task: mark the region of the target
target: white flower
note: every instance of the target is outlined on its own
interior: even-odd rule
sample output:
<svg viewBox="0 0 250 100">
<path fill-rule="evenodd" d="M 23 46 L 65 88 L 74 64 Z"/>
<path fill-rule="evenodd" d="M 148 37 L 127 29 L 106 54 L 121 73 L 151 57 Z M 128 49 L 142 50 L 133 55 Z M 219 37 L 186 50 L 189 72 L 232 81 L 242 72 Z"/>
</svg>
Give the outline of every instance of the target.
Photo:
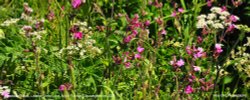
<svg viewBox="0 0 250 100">
<path fill-rule="evenodd" d="M 204 28 L 202 27 L 207 26 L 207 24 L 205 20 L 203 19 L 199 19 L 201 20 L 198 20 L 196 27 L 199 28 Z"/>
<path fill-rule="evenodd" d="M 205 19 L 206 17 L 207 16 L 203 14 L 197 17 L 199 19 Z"/>
<path fill-rule="evenodd" d="M 7 20 L 2 23 L 1 26 L 9 26 L 9 25 L 17 23 L 20 19 L 18 18 L 13 18 L 8 20 Z"/>
<path fill-rule="evenodd" d="M 216 18 L 217 17 L 216 14 L 212 13 L 210 13 L 209 15 L 208 13 L 207 19 L 210 19 L 211 20 Z"/>
<path fill-rule="evenodd" d="M 225 16 L 229 16 L 231 14 L 227 11 L 222 11 L 224 12 L 219 13 L 220 15 Z"/>
<path fill-rule="evenodd" d="M 219 16 L 219 19 L 224 20 L 227 18 L 224 16 Z"/>
<path fill-rule="evenodd" d="M 214 13 L 220 14 L 222 10 L 220 7 L 213 7 L 209 10 Z"/>
<path fill-rule="evenodd" d="M 220 23 L 216 23 L 211 27 L 214 27 L 216 29 L 224 29 L 224 26 Z"/>
<path fill-rule="evenodd" d="M 210 25 L 213 25 L 214 23 L 214 21 L 210 20 L 209 19 L 206 23 Z"/>
</svg>

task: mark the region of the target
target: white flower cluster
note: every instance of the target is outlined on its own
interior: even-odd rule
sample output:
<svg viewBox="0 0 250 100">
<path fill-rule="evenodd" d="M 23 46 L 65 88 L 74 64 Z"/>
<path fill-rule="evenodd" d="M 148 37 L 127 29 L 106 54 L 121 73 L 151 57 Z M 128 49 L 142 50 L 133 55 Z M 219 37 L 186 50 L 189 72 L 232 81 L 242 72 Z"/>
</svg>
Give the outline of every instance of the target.
<svg viewBox="0 0 250 100">
<path fill-rule="evenodd" d="M 232 15 L 227 11 L 222 9 L 223 8 L 217 7 L 213 7 L 209 10 L 212 12 L 206 15 L 203 14 L 197 17 L 198 21 L 196 25 L 197 28 L 202 28 L 207 27 L 205 28 L 219 29 L 223 29 L 229 26 L 230 24 L 231 26 L 233 21 L 234 22 L 240 19 L 236 16 Z"/>
<path fill-rule="evenodd" d="M 13 18 L 8 20 L 7 20 L 2 23 L 1 26 L 9 26 L 9 25 L 17 23 L 20 19 L 18 18 Z"/>
<path fill-rule="evenodd" d="M 84 35 L 82 40 L 78 41 L 76 42 L 78 43 L 68 45 L 66 48 L 62 48 L 59 52 L 61 54 L 63 54 L 64 51 L 68 51 L 68 54 L 73 55 L 79 55 L 81 59 L 82 58 L 93 57 L 97 56 L 97 55 L 102 53 L 101 49 L 95 46 L 94 46 L 96 42 L 94 39 L 92 39 L 93 32 L 91 31 L 92 29 L 90 26 L 89 28 L 87 22 L 81 22 L 79 21 L 73 24 L 74 25 L 80 26 L 79 27 L 81 32 L 83 32 L 83 36 Z"/>
</svg>

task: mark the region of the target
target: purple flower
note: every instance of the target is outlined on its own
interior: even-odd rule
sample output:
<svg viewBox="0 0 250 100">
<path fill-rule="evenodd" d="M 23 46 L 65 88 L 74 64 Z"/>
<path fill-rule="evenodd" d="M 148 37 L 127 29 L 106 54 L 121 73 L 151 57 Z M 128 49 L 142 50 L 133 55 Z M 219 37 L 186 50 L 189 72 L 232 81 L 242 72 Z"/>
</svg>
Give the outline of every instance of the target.
<svg viewBox="0 0 250 100">
<path fill-rule="evenodd" d="M 184 11 L 184 9 L 182 8 L 178 8 L 178 12 L 183 13 Z"/>
<path fill-rule="evenodd" d="M 6 90 L 5 90 L 0 94 L 5 98 L 9 98 L 10 96 L 8 91 Z"/>
<path fill-rule="evenodd" d="M 192 93 L 193 92 L 194 92 L 193 88 L 189 85 L 185 88 L 185 93 L 188 94 Z"/>
<path fill-rule="evenodd" d="M 81 5 L 82 1 L 80 0 L 72 0 L 72 4 L 73 8 L 77 8 Z"/>
<path fill-rule="evenodd" d="M 207 0 L 207 6 L 210 7 L 212 6 L 212 1 L 211 0 Z"/>
<path fill-rule="evenodd" d="M 137 49 L 138 52 L 141 53 L 144 51 L 144 48 L 140 46 L 138 46 Z"/>
<path fill-rule="evenodd" d="M 177 61 L 176 64 L 179 68 L 180 67 L 184 65 L 185 63 L 183 59 L 181 59 Z"/>
<path fill-rule="evenodd" d="M 62 84 L 62 85 L 59 86 L 59 90 L 62 91 L 66 90 L 66 86 Z"/>
<path fill-rule="evenodd" d="M 77 39 L 82 39 L 83 35 L 81 32 L 75 32 L 74 34 L 74 38 Z"/>
</svg>

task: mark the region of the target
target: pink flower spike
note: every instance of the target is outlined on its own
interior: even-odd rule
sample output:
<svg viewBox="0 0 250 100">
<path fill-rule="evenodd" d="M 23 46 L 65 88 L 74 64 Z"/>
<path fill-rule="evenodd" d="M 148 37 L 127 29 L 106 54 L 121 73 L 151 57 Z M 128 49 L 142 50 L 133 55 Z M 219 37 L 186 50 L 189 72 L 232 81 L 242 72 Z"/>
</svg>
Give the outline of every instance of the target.
<svg viewBox="0 0 250 100">
<path fill-rule="evenodd" d="M 192 93 L 193 92 L 194 92 L 193 88 L 189 85 L 185 88 L 185 93 L 188 94 Z"/>
<path fill-rule="evenodd" d="M 184 11 L 184 9 L 182 8 L 178 8 L 178 12 L 183 13 Z"/>
<path fill-rule="evenodd" d="M 81 32 L 75 32 L 74 34 L 74 38 L 76 39 L 80 39 L 78 40 L 82 39 L 83 35 Z"/>
<path fill-rule="evenodd" d="M 196 70 L 196 72 L 201 70 L 202 69 L 198 66 L 193 66 L 194 70 L 195 72 Z"/>
<path fill-rule="evenodd" d="M 180 67 L 184 65 L 185 63 L 183 59 L 181 59 L 177 61 L 176 64 L 179 68 Z"/>
<path fill-rule="evenodd" d="M 138 52 L 141 53 L 144 51 L 144 48 L 140 46 L 138 46 L 137 49 Z"/>
<path fill-rule="evenodd" d="M 139 54 L 135 54 L 135 58 L 138 59 L 142 58 L 141 57 L 141 55 Z"/>
<path fill-rule="evenodd" d="M 0 94 L 5 98 L 9 98 L 10 96 L 8 91 L 6 90 L 5 90 Z"/>
<path fill-rule="evenodd" d="M 173 11 L 171 15 L 173 17 L 175 17 L 177 15 L 176 11 Z"/>
<path fill-rule="evenodd" d="M 82 1 L 80 0 L 72 0 L 72 4 L 73 8 L 78 8 L 82 3 Z"/>
</svg>

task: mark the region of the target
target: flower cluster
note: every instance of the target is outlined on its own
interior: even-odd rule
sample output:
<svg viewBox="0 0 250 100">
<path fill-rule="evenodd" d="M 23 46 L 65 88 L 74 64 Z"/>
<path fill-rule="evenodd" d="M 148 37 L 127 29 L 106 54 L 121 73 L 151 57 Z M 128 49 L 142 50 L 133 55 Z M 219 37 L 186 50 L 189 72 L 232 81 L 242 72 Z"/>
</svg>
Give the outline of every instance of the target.
<svg viewBox="0 0 250 100">
<path fill-rule="evenodd" d="M 187 54 L 192 55 L 193 55 L 193 56 L 195 59 L 199 58 L 207 56 L 206 55 L 206 51 L 205 53 L 202 47 L 195 48 L 197 47 L 193 46 L 192 45 L 192 49 L 190 46 L 186 46 L 186 50 Z"/>
<path fill-rule="evenodd" d="M 228 33 L 229 32 L 233 30 L 235 28 L 237 28 L 235 24 L 233 23 L 236 22 L 240 19 L 236 16 L 235 15 L 231 15 L 226 9 L 226 7 L 213 7 L 209 10 L 212 12 L 207 15 L 205 15 L 203 14 L 197 17 L 198 19 L 197 25 L 196 23 L 197 28 L 216 29 L 223 29 L 227 28 Z"/>
<path fill-rule="evenodd" d="M 176 60 L 176 56 L 174 56 L 172 61 L 170 61 L 170 65 L 171 65 L 175 68 L 177 68 L 183 66 L 185 63 L 183 59 Z"/>
</svg>

